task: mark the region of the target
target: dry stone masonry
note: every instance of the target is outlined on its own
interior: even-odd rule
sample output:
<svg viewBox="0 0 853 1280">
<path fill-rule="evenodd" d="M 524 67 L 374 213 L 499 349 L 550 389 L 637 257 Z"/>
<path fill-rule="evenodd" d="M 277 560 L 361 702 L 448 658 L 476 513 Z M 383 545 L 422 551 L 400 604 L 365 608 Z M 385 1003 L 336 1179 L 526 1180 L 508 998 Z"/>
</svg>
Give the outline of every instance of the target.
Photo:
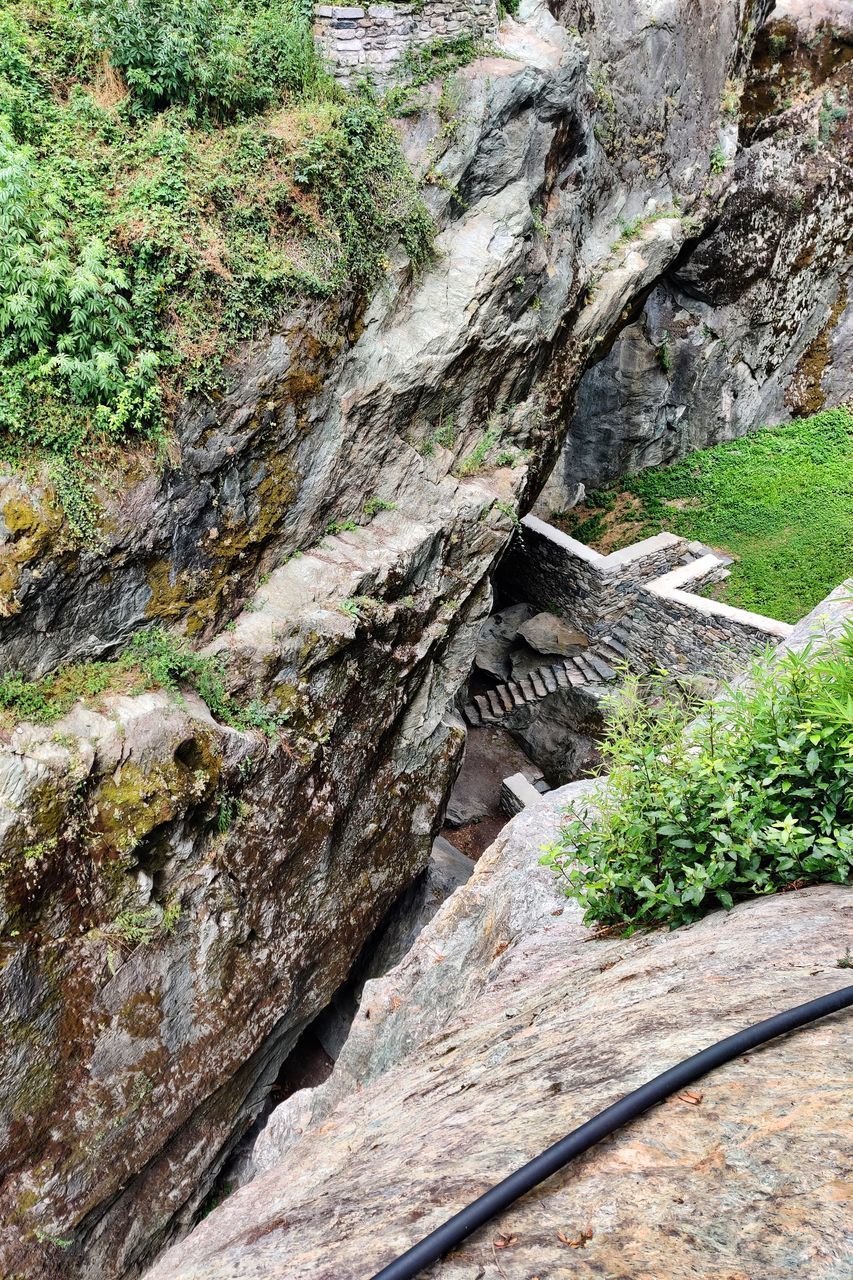
<svg viewBox="0 0 853 1280">
<path fill-rule="evenodd" d="M 484 37 L 496 30 L 499 21 L 495 0 L 428 0 L 422 4 L 376 4 L 360 6 L 318 5 L 315 9 L 315 36 L 337 79 L 343 84 L 368 75 L 377 86 L 386 83 L 408 49 L 420 49 L 437 40 L 450 39 L 466 34 Z"/>
<path fill-rule="evenodd" d="M 643 671 L 653 666 L 678 672 L 725 677 L 734 673 L 751 655 L 789 636 L 790 625 L 696 594 L 699 589 L 725 579 L 728 560 L 698 544 L 665 532 L 604 556 L 535 516 L 527 516 L 503 570 L 503 585 L 508 595 L 522 587 L 526 601 L 539 607 L 558 610 L 589 633 L 593 647 L 612 663 L 614 650 L 627 665 Z"/>
</svg>

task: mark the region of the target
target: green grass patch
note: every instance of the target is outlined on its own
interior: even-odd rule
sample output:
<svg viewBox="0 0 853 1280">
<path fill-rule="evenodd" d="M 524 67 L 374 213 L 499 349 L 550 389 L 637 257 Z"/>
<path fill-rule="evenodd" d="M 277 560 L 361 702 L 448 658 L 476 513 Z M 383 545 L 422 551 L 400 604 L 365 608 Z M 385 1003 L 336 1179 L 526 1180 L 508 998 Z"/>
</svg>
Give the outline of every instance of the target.
<svg viewBox="0 0 853 1280">
<path fill-rule="evenodd" d="M 434 228 L 400 149 L 389 110 L 369 92 L 346 93 L 333 82 L 317 58 L 310 26 L 310 6 L 291 0 L 7 0 L 0 4 L 0 458 L 15 464 L 45 456 L 81 514 L 77 532 L 88 532 L 79 471 L 110 444 L 161 435 L 185 392 L 214 394 L 223 387 L 222 365 L 240 340 L 273 331 L 301 297 L 329 297 L 350 287 L 368 289 L 383 275 L 389 245 L 399 240 L 417 267 L 429 259 Z"/>
<path fill-rule="evenodd" d="M 853 412 L 841 407 L 694 453 L 675 466 L 641 472 L 624 480 L 617 489 L 591 494 L 587 503 L 560 518 L 561 525 L 575 537 L 611 551 L 664 529 L 727 551 L 736 557 L 723 596 L 729 603 L 789 622 L 797 621 L 853 571 Z"/>
</svg>

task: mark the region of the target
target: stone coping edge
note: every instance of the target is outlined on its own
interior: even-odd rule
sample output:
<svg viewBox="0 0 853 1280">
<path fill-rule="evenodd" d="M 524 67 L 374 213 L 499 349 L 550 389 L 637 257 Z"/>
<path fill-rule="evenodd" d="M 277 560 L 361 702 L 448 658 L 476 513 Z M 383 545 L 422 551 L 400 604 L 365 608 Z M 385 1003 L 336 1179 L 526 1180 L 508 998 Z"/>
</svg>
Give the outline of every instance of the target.
<svg viewBox="0 0 853 1280">
<path fill-rule="evenodd" d="M 642 540 L 627 547 L 605 555 L 596 551 L 550 524 L 533 515 L 527 515 L 521 519 L 522 526 L 550 541 L 601 572 L 605 573 L 617 571 L 625 565 L 645 558 L 665 549 L 685 543 L 685 539 L 666 531 Z"/>
<path fill-rule="evenodd" d="M 787 638 L 794 629 L 792 625 L 681 589 L 688 583 L 700 580 L 719 567 L 720 561 L 714 554 L 708 554 L 688 564 L 677 568 L 646 584 L 646 590 L 656 597 L 678 603 L 705 615 L 722 617 L 741 625 L 765 632 L 769 635 L 781 639 Z"/>
</svg>

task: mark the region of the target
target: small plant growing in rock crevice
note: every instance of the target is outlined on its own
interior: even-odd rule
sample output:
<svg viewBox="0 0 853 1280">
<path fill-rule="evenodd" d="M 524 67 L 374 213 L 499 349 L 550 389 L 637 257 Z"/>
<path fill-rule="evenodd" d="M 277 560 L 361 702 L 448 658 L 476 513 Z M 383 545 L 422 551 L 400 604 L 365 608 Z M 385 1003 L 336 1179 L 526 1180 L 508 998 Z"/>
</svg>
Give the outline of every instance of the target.
<svg viewBox="0 0 853 1280">
<path fill-rule="evenodd" d="M 664 330 L 661 336 L 661 340 L 657 348 L 657 356 L 660 367 L 664 372 L 668 374 L 672 371 L 674 364 L 669 332 L 668 330 Z"/>
<path fill-rule="evenodd" d="M 371 520 L 381 512 L 393 511 L 397 509 L 397 504 L 393 502 L 375 496 L 368 499 L 365 503 L 363 508 L 363 512 L 366 519 Z"/>
<path fill-rule="evenodd" d="M 723 172 L 727 166 L 727 162 L 725 154 L 721 146 L 717 144 L 712 149 L 709 156 L 709 163 L 711 171 L 715 175 Z"/>
<path fill-rule="evenodd" d="M 822 105 L 819 114 L 819 139 L 825 144 L 831 140 L 841 122 L 847 119 L 848 113 L 848 97 L 845 89 L 836 96 L 829 90 L 824 93 Z"/>
<path fill-rule="evenodd" d="M 94 701 L 111 690 L 125 689 L 134 693 L 141 687 L 158 686 L 180 698 L 182 686 L 192 689 L 206 704 L 214 717 L 223 723 L 242 730 L 257 728 L 270 738 L 276 738 L 288 717 L 258 695 L 247 702 L 234 696 L 227 688 L 225 660 L 219 655 L 203 655 L 194 652 L 182 638 L 156 627 L 137 632 L 120 658 L 89 663 L 63 665 L 55 673 L 30 681 L 17 672 L 0 679 L 0 720 L 4 711 L 12 724 L 24 720 L 48 725 L 61 718 L 78 701 Z"/>
</svg>

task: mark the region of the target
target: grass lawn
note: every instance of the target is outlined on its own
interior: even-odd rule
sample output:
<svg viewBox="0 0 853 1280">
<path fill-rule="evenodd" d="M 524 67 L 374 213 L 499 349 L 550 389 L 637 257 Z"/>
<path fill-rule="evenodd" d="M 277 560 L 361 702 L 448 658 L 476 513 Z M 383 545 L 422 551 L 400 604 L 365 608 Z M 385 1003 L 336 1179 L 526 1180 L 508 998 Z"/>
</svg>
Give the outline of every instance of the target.
<svg viewBox="0 0 853 1280">
<path fill-rule="evenodd" d="M 736 556 L 727 584 L 714 593 L 732 604 L 789 622 L 797 621 L 853 570 L 853 410 L 840 408 L 774 428 L 766 428 L 744 438 L 694 453 L 675 466 L 645 471 L 627 478 L 613 489 L 589 493 L 586 503 L 553 519 L 571 535 L 602 551 L 611 551 L 664 529 L 701 541 Z"/>
</svg>

